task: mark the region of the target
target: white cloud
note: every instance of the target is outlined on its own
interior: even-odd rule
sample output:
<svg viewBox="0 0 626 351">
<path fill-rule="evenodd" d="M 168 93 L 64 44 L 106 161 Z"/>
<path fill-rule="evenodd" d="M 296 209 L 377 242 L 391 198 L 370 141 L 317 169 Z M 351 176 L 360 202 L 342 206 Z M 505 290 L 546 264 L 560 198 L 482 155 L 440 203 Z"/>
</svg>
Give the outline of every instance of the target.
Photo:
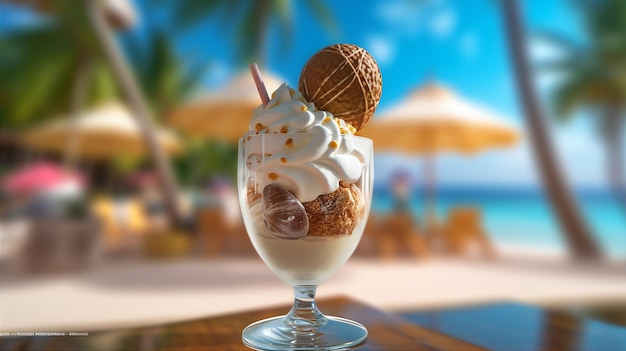
<svg viewBox="0 0 626 351">
<path fill-rule="evenodd" d="M 586 122 L 581 120 L 566 126 L 563 125 L 553 132 L 557 154 L 561 163 L 561 167 L 571 183 L 579 185 L 590 186 L 600 186 L 606 184 L 607 177 L 606 176 L 605 151 L 600 140 L 594 133 L 587 128 L 581 129 Z"/>
<path fill-rule="evenodd" d="M 389 38 L 413 38 L 421 34 L 433 37 L 437 39 L 444 39 L 451 36 L 457 26 L 458 18 L 455 8 L 445 0 L 431 0 L 420 2 L 401 0 L 391 0 L 380 3 L 375 11 L 377 19 L 380 23 L 379 30 L 376 34 L 384 33 Z M 474 50 L 476 43 L 475 39 L 469 38 L 465 44 L 467 46 L 464 50 L 470 51 Z"/>
<path fill-rule="evenodd" d="M 430 19 L 428 24 L 430 30 L 433 35 L 439 38 L 444 38 L 450 35 L 455 28 L 457 20 L 457 16 L 455 11 L 451 7 L 442 7 L 436 10 L 430 15 Z"/>
<path fill-rule="evenodd" d="M 418 3 L 407 1 L 397 0 L 395 1 L 387 1 L 381 2 L 375 12 L 381 22 L 386 26 L 395 31 L 399 31 L 401 34 L 411 36 L 416 35 L 420 28 L 422 8 Z"/>
<path fill-rule="evenodd" d="M 372 55 L 380 65 L 383 65 L 392 62 L 395 56 L 395 46 L 388 37 L 387 38 L 376 36 L 371 36 L 367 41 L 367 48 L 372 54 Z"/>
<path fill-rule="evenodd" d="M 531 38 L 527 43 L 529 53 L 531 60 L 535 65 L 539 65 L 557 60 L 563 57 L 563 53 L 557 46 L 539 38 Z M 536 86 L 540 93 L 546 94 L 563 79 L 563 73 L 555 72 L 551 72 L 546 70 L 536 69 L 534 72 Z"/>
<path fill-rule="evenodd" d="M 558 59 L 563 57 L 563 52 L 555 45 L 545 40 L 541 40 L 540 38 L 533 37 L 527 42 L 528 50 L 532 60 L 535 62 L 542 62 L 554 60 Z"/>
</svg>

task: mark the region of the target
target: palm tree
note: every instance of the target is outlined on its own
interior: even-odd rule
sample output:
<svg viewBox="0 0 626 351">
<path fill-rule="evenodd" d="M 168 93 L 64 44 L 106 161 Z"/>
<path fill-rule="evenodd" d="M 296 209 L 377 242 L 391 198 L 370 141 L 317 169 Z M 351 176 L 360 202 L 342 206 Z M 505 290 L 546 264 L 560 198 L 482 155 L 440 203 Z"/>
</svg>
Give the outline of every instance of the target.
<svg viewBox="0 0 626 351">
<path fill-rule="evenodd" d="M 513 64 L 519 95 L 530 132 L 530 140 L 546 192 L 558 218 L 564 238 L 573 257 L 583 259 L 597 259 L 602 257 L 602 252 L 582 217 L 565 182 L 557 163 L 549 134 L 544 124 L 545 120 L 536 97 L 526 50 L 524 28 L 516 0 L 502 0 L 502 6 L 506 32 L 508 37 L 509 51 Z"/>
<path fill-rule="evenodd" d="M 178 205 L 176 185 L 169 162 L 158 145 L 153 130 L 151 112 L 114 38 L 112 27 L 126 24 L 123 18 L 113 17 L 103 1 L 97 0 L 76 3 L 70 0 L 36 2 L 45 11 L 54 13 L 42 25 L 22 31 L 12 32 L 0 39 L 0 62 L 0 74 L 4 77 L 0 82 L 0 104 L 3 117 L 3 128 L 17 128 L 25 126 L 39 119 L 62 113 L 77 114 L 84 107 L 122 95 L 127 97 L 148 147 L 148 151 L 159 175 L 171 224 L 179 223 L 182 218 Z M 159 99 L 158 105 L 173 103 L 172 99 L 163 99 L 163 93 L 181 93 L 180 81 L 180 72 L 171 69 L 173 60 L 166 55 L 168 48 L 160 44 L 153 57 L 166 58 L 165 63 L 169 65 L 169 70 L 158 71 L 157 80 L 152 79 L 148 84 L 154 97 Z"/>
<path fill-rule="evenodd" d="M 159 146 L 151 117 L 151 113 L 144 97 L 116 40 L 111 26 L 106 17 L 103 2 L 99 0 L 89 0 L 84 3 L 89 22 L 96 38 L 96 42 L 104 57 L 123 94 L 126 98 L 135 117 L 153 162 L 156 168 L 160 184 L 163 191 L 167 213 L 171 224 L 175 226 L 183 223 L 184 216 L 178 203 L 177 186 L 170 163 Z"/>
<path fill-rule="evenodd" d="M 626 121 L 626 0 L 597 1 L 577 0 L 576 4 L 582 16 L 589 42 L 586 46 L 555 33 L 541 32 L 539 38 L 549 41 L 562 49 L 562 57 L 552 61 L 541 64 L 540 68 L 563 74 L 564 78 L 558 85 L 553 99 L 558 118 L 562 120 L 570 118 L 576 109 L 589 108 L 596 123 L 601 136 L 604 140 L 607 154 L 607 174 L 612 187 L 626 214 L 626 179 L 624 173 L 624 160 L 623 128 Z"/>
<path fill-rule="evenodd" d="M 86 105 L 91 105 L 114 98 L 118 95 L 117 88 L 104 61 L 99 57 L 97 48 L 93 44 L 93 38 L 85 28 L 87 23 L 79 21 L 79 17 L 74 8 L 66 12 L 62 2 L 57 2 L 58 12 L 53 16 L 46 16 L 47 20 L 36 26 L 9 32 L 0 37 L 0 107 L 2 114 L 2 128 L 19 129 L 54 115 L 65 114 L 71 110 L 72 96 L 82 91 Z M 76 85 L 78 76 L 89 77 L 81 88 Z"/>
<path fill-rule="evenodd" d="M 72 17 L 86 15 L 78 13 L 68 13 L 61 1 L 44 2 L 56 5 L 54 13 L 47 13 L 41 16 L 47 19 L 38 25 L 8 32 L 0 37 L 0 91 L 0 111 L 2 115 L 2 128 L 8 131 L 30 126 L 56 115 L 67 114 L 72 108 L 73 95 L 82 95 L 85 107 L 93 106 L 105 101 L 121 98 L 121 92 L 107 64 L 94 41 L 94 35 L 85 35 L 87 23 L 79 24 Z M 204 68 L 200 65 L 181 61 L 166 34 L 158 28 L 145 25 L 146 29 L 139 35 L 127 33 L 121 37 L 125 55 L 152 111 L 151 117 L 158 119 L 166 113 L 168 109 L 184 100 L 195 89 L 199 87 L 201 76 L 196 73 Z M 83 32 L 83 39 L 77 34 Z"/>
</svg>

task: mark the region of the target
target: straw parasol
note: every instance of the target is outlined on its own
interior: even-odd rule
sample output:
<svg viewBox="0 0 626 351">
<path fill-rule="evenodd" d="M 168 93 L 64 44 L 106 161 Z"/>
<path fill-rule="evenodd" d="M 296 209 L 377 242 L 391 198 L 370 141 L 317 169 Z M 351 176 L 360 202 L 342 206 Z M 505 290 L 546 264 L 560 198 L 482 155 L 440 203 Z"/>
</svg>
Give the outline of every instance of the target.
<svg viewBox="0 0 626 351">
<path fill-rule="evenodd" d="M 461 98 L 450 89 L 438 83 L 431 81 L 411 93 L 407 99 L 389 110 L 380 117 L 372 120 L 359 134 L 374 140 L 375 151 L 397 151 L 425 155 L 426 209 L 427 220 L 434 220 L 434 200 L 435 174 L 434 155 L 443 152 L 452 152 L 471 154 L 487 149 L 511 146 L 519 142 L 520 134 L 518 130 L 504 121 L 502 117 L 485 108 Z"/>
<path fill-rule="evenodd" d="M 238 75 L 228 84 L 223 89 L 189 102 L 175 110 L 166 117 L 166 124 L 192 137 L 213 138 L 229 141 L 236 141 L 248 131 L 249 125 L 253 110 L 262 103 L 253 78 L 247 70 Z M 284 81 L 265 71 L 263 78 L 268 91 L 273 93 Z"/>
<path fill-rule="evenodd" d="M 68 143 L 75 141 L 77 145 L 76 152 L 79 157 L 98 160 L 114 158 L 118 156 L 131 157 L 141 157 L 146 155 L 146 148 L 137 123 L 127 108 L 118 102 L 110 102 L 83 113 L 75 121 L 68 117 L 58 119 L 26 132 L 21 137 L 22 142 L 27 146 L 41 150 L 59 153 L 66 153 Z M 164 129 L 158 129 L 157 134 L 158 141 L 165 152 L 172 155 L 182 149 L 177 139 L 173 133 Z"/>
<path fill-rule="evenodd" d="M 438 153 L 444 151 L 448 151 L 464 153 L 474 153 L 484 149 L 510 146 L 517 143 L 520 136 L 518 131 L 494 112 L 463 99 L 441 84 L 433 82 L 429 82 L 409 95 L 407 99 L 389 110 L 382 116 L 371 121 L 360 134 L 373 139 L 377 150 L 384 150 L 403 151 L 421 154 Z"/>
</svg>

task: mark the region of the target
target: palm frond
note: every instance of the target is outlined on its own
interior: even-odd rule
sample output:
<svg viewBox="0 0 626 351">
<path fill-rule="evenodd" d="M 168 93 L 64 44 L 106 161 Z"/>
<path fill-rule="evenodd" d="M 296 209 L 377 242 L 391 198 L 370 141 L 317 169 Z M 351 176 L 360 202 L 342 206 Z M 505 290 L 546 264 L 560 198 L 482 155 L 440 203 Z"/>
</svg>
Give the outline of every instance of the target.
<svg viewBox="0 0 626 351">
<path fill-rule="evenodd" d="M 574 4 L 584 20 L 588 42 L 580 44 L 558 33 L 543 31 L 535 32 L 535 37 L 555 45 L 564 51 L 564 56 L 558 59 L 540 63 L 535 67 L 544 71 L 559 72 L 563 74 L 563 79 L 556 89 L 553 95 L 553 103 L 557 118 L 562 119 L 568 119 L 574 110 L 584 108 L 604 109 L 608 106 L 626 106 L 626 0 L 575 0 Z"/>
<path fill-rule="evenodd" d="M 150 0 L 148 5 L 161 6 L 169 6 L 168 10 L 172 13 L 172 24 L 174 31 L 183 31 L 188 30 L 197 25 L 207 18 L 209 16 L 216 13 L 220 6 L 224 5 L 223 1 L 215 0 L 200 0 L 182 1 L 181 4 L 175 4 L 171 1 L 155 0 Z"/>
<path fill-rule="evenodd" d="M 161 0 L 149 0 L 149 4 L 162 7 L 171 13 L 175 30 L 185 30 L 198 23 L 207 17 L 216 16 L 220 19 L 220 26 L 224 28 L 224 33 L 232 34 L 236 60 L 240 62 L 261 61 L 265 58 L 265 51 L 267 47 L 267 35 L 272 26 L 278 26 L 279 42 L 286 51 L 292 41 L 294 22 L 294 6 L 292 1 L 286 0 L 249 0 L 227 1 L 222 2 L 215 0 L 179 0 L 172 2 Z M 312 0 L 305 0 L 305 5 L 332 35 L 339 33 L 338 28 L 330 10 L 323 2 Z"/>
<path fill-rule="evenodd" d="M 86 106 L 96 105 L 113 99 L 120 98 L 120 90 L 110 71 L 110 68 L 101 61 L 94 62 L 90 78 L 88 84 L 88 92 L 85 104 Z"/>
<path fill-rule="evenodd" d="M 188 98 L 200 87 L 201 83 L 205 76 L 203 72 L 207 72 L 209 64 L 203 61 L 193 62 L 188 61 L 186 68 L 180 73 L 179 90 L 180 102 L 181 102 Z"/>
<path fill-rule="evenodd" d="M 340 34 L 339 25 L 338 27 L 337 22 L 333 15 L 332 11 L 328 8 L 324 2 L 316 0 L 306 0 L 305 2 L 306 6 L 310 9 L 315 17 L 319 20 L 322 25 L 331 35 L 336 36 Z"/>
<path fill-rule="evenodd" d="M 286 52 L 290 45 L 292 41 L 293 34 L 293 13 L 292 2 L 289 0 L 275 0 L 271 2 L 271 13 L 276 14 L 276 16 L 278 19 L 278 23 L 279 31 L 283 37 L 281 41 L 281 51 Z M 271 14 L 270 15 L 267 21 L 271 20 Z M 265 24 L 267 27 L 268 23 Z"/>
<path fill-rule="evenodd" d="M 236 49 L 238 53 L 238 57 L 244 62 L 248 61 L 262 61 L 262 49 L 264 46 L 262 42 L 265 34 L 265 23 L 268 23 L 270 13 L 268 4 L 267 1 L 253 1 L 245 11 L 241 21 L 241 25 L 235 33 L 235 37 Z"/>
<path fill-rule="evenodd" d="M 24 70 L 22 77 L 12 89 L 14 93 L 10 118 L 13 118 L 17 125 L 22 125 L 34 121 L 52 117 L 47 114 L 54 114 L 62 111 L 69 106 L 69 98 L 65 99 L 59 99 L 59 93 L 65 90 L 69 91 L 68 87 L 70 83 L 70 79 L 75 63 L 74 59 L 68 55 L 59 54 L 52 56 L 45 57 L 45 64 L 42 62 L 32 65 L 29 70 Z"/>
<path fill-rule="evenodd" d="M 71 44 L 63 40 L 54 26 L 47 25 L 23 31 L 12 32 L 0 40 L 0 91 L 5 105 L 3 117 L 9 126 L 20 126 L 28 122 L 48 117 L 51 113 L 60 111 L 62 107 L 67 105 L 68 100 L 58 98 L 67 88 L 77 58 L 70 49 Z"/>
<path fill-rule="evenodd" d="M 570 72 L 570 73 L 557 88 L 554 94 L 554 106 L 558 118 L 566 118 L 570 116 L 575 109 L 586 107 L 600 107 L 614 102 L 619 100 L 618 92 L 610 78 L 599 72 L 599 69 L 595 68 Z"/>
<path fill-rule="evenodd" d="M 152 115 L 160 119 L 168 110 L 182 101 L 187 95 L 189 91 L 197 87 L 202 77 L 197 71 L 189 72 L 185 69 L 185 64 L 191 64 L 187 61 L 183 62 L 176 52 L 171 39 L 164 31 L 154 30 L 144 34 L 144 38 L 129 38 L 127 44 L 135 49 L 135 54 L 129 55 L 131 64 L 139 82 L 152 110 Z"/>
</svg>

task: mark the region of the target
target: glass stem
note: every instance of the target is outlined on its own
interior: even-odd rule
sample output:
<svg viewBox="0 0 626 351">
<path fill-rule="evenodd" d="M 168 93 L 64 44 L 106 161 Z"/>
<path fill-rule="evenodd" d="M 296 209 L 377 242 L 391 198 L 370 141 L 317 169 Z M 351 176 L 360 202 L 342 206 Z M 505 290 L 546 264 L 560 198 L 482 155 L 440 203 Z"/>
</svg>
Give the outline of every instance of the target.
<svg viewBox="0 0 626 351">
<path fill-rule="evenodd" d="M 327 321 L 326 317 L 318 310 L 315 300 L 317 285 L 296 285 L 294 288 L 294 295 L 295 297 L 293 306 L 290 312 L 285 317 L 285 324 L 295 329 L 296 333 L 306 333 L 315 332 L 317 327 L 325 325 Z"/>
</svg>

